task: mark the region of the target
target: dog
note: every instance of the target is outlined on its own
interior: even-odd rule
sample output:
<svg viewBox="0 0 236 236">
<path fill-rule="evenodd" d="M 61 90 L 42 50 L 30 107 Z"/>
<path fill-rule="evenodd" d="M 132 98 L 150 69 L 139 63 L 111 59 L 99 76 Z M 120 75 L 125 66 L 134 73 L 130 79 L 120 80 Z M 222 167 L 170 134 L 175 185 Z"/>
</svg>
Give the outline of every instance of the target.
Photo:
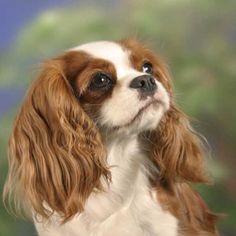
<svg viewBox="0 0 236 236">
<path fill-rule="evenodd" d="M 119 41 L 100 41 L 87 43 L 66 51 L 61 55 L 45 62 L 40 75 L 32 84 L 17 115 L 9 142 L 9 172 L 4 191 L 4 198 L 14 199 L 17 209 L 26 208 L 34 221 L 39 236 L 154 236 L 205 236 L 218 235 L 216 224 L 217 216 L 210 211 L 198 193 L 191 187 L 191 183 L 208 183 L 204 159 L 205 151 L 199 135 L 192 129 L 188 117 L 176 104 L 170 75 L 163 63 L 153 52 L 135 39 L 127 39 Z"/>
</svg>

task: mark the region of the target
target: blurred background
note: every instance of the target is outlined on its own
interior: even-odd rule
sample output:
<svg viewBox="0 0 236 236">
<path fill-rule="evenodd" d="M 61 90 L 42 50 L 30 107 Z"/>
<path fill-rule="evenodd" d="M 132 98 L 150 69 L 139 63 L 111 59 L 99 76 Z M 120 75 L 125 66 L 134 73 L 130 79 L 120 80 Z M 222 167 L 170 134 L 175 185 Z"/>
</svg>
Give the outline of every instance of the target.
<svg viewBox="0 0 236 236">
<path fill-rule="evenodd" d="M 236 98 L 235 94 L 236 86 L 236 0 L 200 0 L 196 1 L 188 0 L 167 0 L 163 1 L 153 0 L 144 1 L 140 0 L 99 0 L 74 1 L 70 0 L 46 0 L 42 1 L 24 0 L 0 0 L 0 188 L 1 192 L 7 172 L 7 142 L 14 118 L 27 88 L 36 76 L 37 72 L 37 65 L 41 62 L 60 53 L 64 50 L 85 42 L 104 39 L 113 40 L 130 37 L 135 37 L 144 42 L 160 54 L 170 69 L 174 82 L 177 100 L 185 112 L 194 118 L 193 126 L 206 137 L 210 145 L 211 153 L 209 160 L 209 168 L 216 184 L 212 186 L 196 186 L 213 211 L 226 214 L 225 218 L 218 223 L 222 236 L 236 236 L 236 144 Z M 0 236 L 27 236 L 36 235 L 33 225 L 29 222 L 9 216 L 1 203 L 0 208 Z"/>
</svg>

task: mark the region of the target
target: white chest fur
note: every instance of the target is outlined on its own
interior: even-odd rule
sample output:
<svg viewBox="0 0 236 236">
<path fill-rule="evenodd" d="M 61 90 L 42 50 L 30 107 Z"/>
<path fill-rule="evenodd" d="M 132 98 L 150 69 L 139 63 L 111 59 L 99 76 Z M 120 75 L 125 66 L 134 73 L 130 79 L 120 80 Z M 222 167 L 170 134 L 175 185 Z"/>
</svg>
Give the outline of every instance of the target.
<svg viewBox="0 0 236 236">
<path fill-rule="evenodd" d="M 150 188 L 142 167 L 143 158 L 145 158 L 139 150 L 137 140 L 134 138 L 127 140 L 121 140 L 117 139 L 110 144 L 108 142 L 108 162 L 111 167 L 112 178 L 112 182 L 104 193 L 93 193 L 89 198 L 85 207 L 85 211 L 68 222 L 64 225 L 60 225 L 54 216 L 49 224 L 42 224 L 35 222 L 38 232 L 40 236 L 128 236 L 177 236 L 177 219 L 168 212 L 163 210 L 156 197 L 156 193 L 152 192 Z"/>
</svg>

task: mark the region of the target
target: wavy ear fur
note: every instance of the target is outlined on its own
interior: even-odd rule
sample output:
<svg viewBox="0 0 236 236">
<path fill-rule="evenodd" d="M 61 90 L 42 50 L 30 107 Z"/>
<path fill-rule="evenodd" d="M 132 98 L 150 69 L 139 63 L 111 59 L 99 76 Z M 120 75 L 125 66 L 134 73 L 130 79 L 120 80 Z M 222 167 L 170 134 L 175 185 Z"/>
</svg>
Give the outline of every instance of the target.
<svg viewBox="0 0 236 236">
<path fill-rule="evenodd" d="M 103 176 L 108 180 L 110 175 L 105 163 L 105 153 L 102 141 L 100 135 L 93 122 L 82 109 L 79 102 L 73 94 L 73 89 L 63 72 L 63 67 L 61 61 L 56 59 L 46 63 L 42 73 L 38 79 L 33 83 L 27 94 L 15 121 L 14 128 L 9 141 L 9 163 L 10 167 L 8 179 L 4 191 L 4 196 L 13 197 L 17 208 L 21 207 L 22 205 L 29 204 L 35 213 L 47 218 L 55 211 L 61 215 L 65 221 L 77 213 L 83 210 L 84 203 L 90 194 L 94 189 L 101 189 L 100 177 Z"/>
<path fill-rule="evenodd" d="M 190 125 L 189 121 L 185 114 L 172 102 L 170 109 L 165 115 L 159 125 L 156 131 L 150 133 L 150 138 L 152 145 L 151 149 L 152 151 L 151 156 L 153 160 L 158 166 L 159 172 L 160 170 L 159 176 L 161 179 L 168 180 L 182 181 L 182 180 L 194 182 L 208 182 L 208 179 L 205 173 L 204 160 L 204 153 L 202 144 L 197 134 L 193 130 Z"/>
</svg>

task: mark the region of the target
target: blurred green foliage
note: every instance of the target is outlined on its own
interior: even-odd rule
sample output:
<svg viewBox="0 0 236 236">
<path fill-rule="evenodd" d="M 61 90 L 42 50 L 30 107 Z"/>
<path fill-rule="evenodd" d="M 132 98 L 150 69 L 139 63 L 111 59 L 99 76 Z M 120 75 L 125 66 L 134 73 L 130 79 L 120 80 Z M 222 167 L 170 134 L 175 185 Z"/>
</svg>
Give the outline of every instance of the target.
<svg viewBox="0 0 236 236">
<path fill-rule="evenodd" d="M 223 1 L 219 0 L 197 1 L 181 0 L 177 1 L 171 0 L 161 1 L 151 0 L 147 1 L 135 0 L 131 1 L 122 1 L 113 8 L 108 9 L 97 6 L 88 6 L 49 10 L 38 17 L 24 28 L 17 37 L 13 46 L 6 52 L 0 55 L 0 87 L 27 87 L 35 76 L 36 65 L 46 59 L 52 57 L 66 49 L 88 41 L 101 40 L 116 40 L 121 38 L 134 37 L 145 42 L 158 53 L 162 55 L 171 70 L 176 92 L 176 98 L 178 102 L 189 115 L 195 118 L 201 122 L 194 122 L 195 128 L 206 136 L 212 149 L 212 158 L 210 162 L 210 169 L 216 183 L 215 187 L 197 187 L 214 211 L 227 213 L 226 219 L 221 221 L 220 226 L 222 234 L 230 236 L 236 235 L 236 175 L 232 168 L 236 165 L 235 158 L 236 124 L 235 93 L 236 85 L 236 29 L 235 25 L 236 19 L 236 0 Z M 33 228 L 28 224 L 10 217 L 1 206 L 0 211 L 0 234 L 4 236 L 23 235 L 33 235 Z M 1 178 L 0 184 L 1 190 L 7 172 L 6 151 L 7 142 L 16 110 L 6 115 L 0 125 L 0 158 Z"/>
</svg>

